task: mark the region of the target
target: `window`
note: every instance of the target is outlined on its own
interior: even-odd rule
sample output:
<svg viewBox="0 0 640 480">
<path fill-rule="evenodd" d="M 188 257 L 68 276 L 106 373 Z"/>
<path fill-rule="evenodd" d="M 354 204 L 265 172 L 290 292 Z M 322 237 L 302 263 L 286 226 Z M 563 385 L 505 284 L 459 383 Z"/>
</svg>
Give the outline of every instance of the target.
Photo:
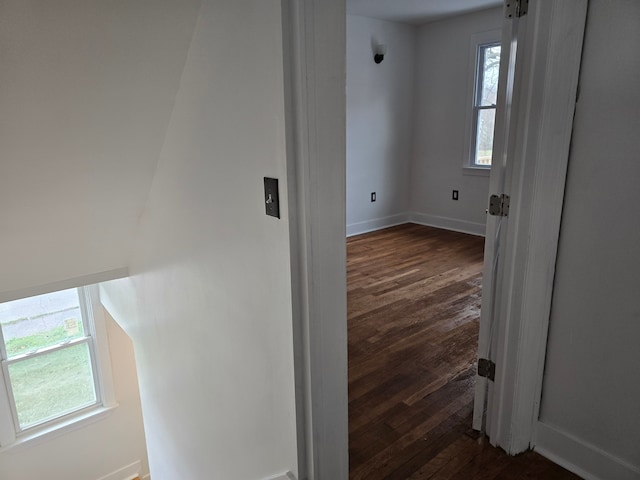
<svg viewBox="0 0 640 480">
<path fill-rule="evenodd" d="M 4 446 L 32 433 L 42 431 L 80 417 L 105 405 L 104 382 L 99 367 L 105 361 L 97 339 L 97 325 L 93 299 L 97 294 L 96 287 L 82 287 L 55 292 L 7 302 L 0 304 L 0 347 L 2 380 L 0 387 L 0 423 L 11 424 L 12 428 L 4 427 L 0 432 L 0 446 Z"/>
<path fill-rule="evenodd" d="M 473 63 L 475 72 L 472 92 L 470 128 L 465 166 L 477 169 L 490 169 L 492 157 L 494 131 L 501 47 L 499 41 L 483 41 L 476 38 L 473 42 Z M 490 32 L 485 38 L 496 33 Z"/>
</svg>

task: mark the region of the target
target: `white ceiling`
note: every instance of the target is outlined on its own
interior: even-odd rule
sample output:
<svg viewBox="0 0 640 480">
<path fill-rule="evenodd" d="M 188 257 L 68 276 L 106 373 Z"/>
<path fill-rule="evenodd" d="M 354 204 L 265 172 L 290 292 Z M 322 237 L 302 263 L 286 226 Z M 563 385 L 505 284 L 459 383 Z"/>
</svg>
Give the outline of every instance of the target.
<svg viewBox="0 0 640 480">
<path fill-rule="evenodd" d="M 497 0 L 347 0 L 347 13 L 355 15 L 414 24 L 421 24 L 448 17 L 458 15 L 501 5 L 503 1 Z"/>
</svg>

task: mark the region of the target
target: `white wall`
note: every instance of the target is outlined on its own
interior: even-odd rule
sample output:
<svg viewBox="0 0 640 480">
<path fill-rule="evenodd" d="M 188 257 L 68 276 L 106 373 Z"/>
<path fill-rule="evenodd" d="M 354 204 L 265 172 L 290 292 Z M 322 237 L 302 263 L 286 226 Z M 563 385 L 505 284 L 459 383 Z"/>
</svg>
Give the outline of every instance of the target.
<svg viewBox="0 0 640 480">
<path fill-rule="evenodd" d="M 297 473 L 290 262 L 285 147 L 281 6 L 279 0 L 211 0 L 203 2 L 140 230 L 130 269 L 132 276 L 103 287 L 113 314 L 137 317 L 121 319 L 135 343 L 151 473 L 153 480 L 172 480 L 178 478 L 240 480 L 265 478 L 288 470 Z M 264 210 L 263 175 L 280 178 L 281 220 L 266 216 Z"/>
<path fill-rule="evenodd" d="M 347 22 L 347 234 L 354 234 L 404 221 L 409 208 L 409 178 L 412 148 L 414 89 L 414 71 L 417 28 L 410 25 L 348 15 Z M 372 45 L 375 41 L 384 44 L 387 50 L 384 60 L 381 64 L 374 63 Z M 374 204 L 370 201 L 370 192 L 376 192 L 378 198 Z"/>
<path fill-rule="evenodd" d="M 636 2 L 592 0 L 589 5 L 580 82 L 580 96 L 577 103 L 556 271 L 537 445 L 554 459 L 570 463 L 598 478 L 640 479 L 640 357 L 638 343 L 640 336 L 640 304 L 638 296 L 640 281 L 640 200 L 638 152 L 640 148 L 640 95 L 636 81 L 640 76 L 640 58 L 636 49 L 640 42 L 640 4 Z"/>
<path fill-rule="evenodd" d="M 463 172 L 463 163 L 468 104 L 469 78 L 474 75 L 473 67 L 470 63 L 470 41 L 473 34 L 499 29 L 502 25 L 502 8 L 495 8 L 431 23 L 420 27 L 418 35 L 414 138 L 414 154 L 411 172 L 411 209 L 414 213 L 413 219 L 425 223 L 484 235 L 486 209 L 488 197 L 488 176 L 469 175 Z M 452 200 L 452 192 L 459 189 L 459 201 Z"/>
<path fill-rule="evenodd" d="M 64 286 L 69 287 L 82 283 L 81 277 L 99 278 L 101 272 L 117 269 L 126 271 L 136 228 L 149 191 L 197 17 L 200 0 L 112 0 L 62 0 L 57 2 L 8 0 L 0 3 L 2 38 L 0 88 L 0 152 L 2 167 L 0 178 L 0 266 L 0 301 Z M 148 470 L 135 365 L 130 341 L 112 321 L 108 327 L 116 397 L 120 406 L 105 418 L 77 430 L 0 453 L 0 478 L 7 479 L 72 478 L 94 480 L 140 460 L 144 475 Z"/>
<path fill-rule="evenodd" d="M 71 478 L 81 480 L 96 480 L 140 460 L 142 469 L 139 473 L 142 477 L 149 472 L 148 466 L 140 400 L 132 342 L 107 313 L 106 320 L 116 399 L 119 406 L 105 418 L 75 430 L 69 431 L 61 435 L 32 442 L 0 453 L 0 479 L 38 480 L 48 478 L 54 479 Z"/>
<path fill-rule="evenodd" d="M 0 180 L 0 266 L 0 297 L 12 298 L 11 292 L 127 266 L 134 232 L 148 193 L 196 19 L 199 0 L 60 0 L 53 3 L 46 0 L 5 0 L 0 3 L 2 46 L 0 53 L 0 157 L 2 161 Z"/>
</svg>

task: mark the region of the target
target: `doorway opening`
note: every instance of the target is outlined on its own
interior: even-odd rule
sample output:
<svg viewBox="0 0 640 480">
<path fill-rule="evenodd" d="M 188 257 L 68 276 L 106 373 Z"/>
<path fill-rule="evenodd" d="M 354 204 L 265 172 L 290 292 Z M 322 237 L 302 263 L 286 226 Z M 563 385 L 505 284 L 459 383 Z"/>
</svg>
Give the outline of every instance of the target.
<svg viewBox="0 0 640 480">
<path fill-rule="evenodd" d="M 497 97 L 500 40 L 503 17 L 499 2 L 488 9 L 449 13 L 447 18 L 426 16 L 424 9 L 413 17 L 394 18 L 392 2 L 378 19 L 360 10 L 364 5 L 347 1 L 347 176 L 346 229 L 349 236 L 377 230 L 395 225 L 416 224 L 464 237 L 476 237 L 480 263 L 476 265 L 477 280 L 475 322 L 479 322 L 479 311 L 483 245 L 481 241 L 486 229 L 485 208 L 489 194 L 492 143 Z M 352 330 L 353 302 L 375 302 L 379 299 L 375 294 L 358 300 L 349 284 L 349 334 Z M 444 377 L 436 376 L 433 382 L 440 384 L 462 369 L 451 359 L 453 366 Z M 418 274 L 422 282 L 442 272 L 424 267 Z M 467 367 L 473 364 L 477 343 L 477 331 L 469 349 Z M 351 360 L 358 349 L 348 334 Z M 451 269 L 461 267 L 455 262 L 465 260 L 452 258 Z M 350 400 L 355 388 L 350 377 Z M 372 267 L 383 272 L 389 265 Z M 402 318 L 403 312 L 393 311 L 397 318 Z M 448 248 L 445 241 L 436 251 Z M 406 272 L 392 272 L 392 275 L 406 275 Z M 392 291 L 385 296 L 400 295 Z"/>
<path fill-rule="evenodd" d="M 486 219 L 485 206 L 489 194 L 490 150 L 495 112 L 498 65 L 487 61 L 487 47 L 498 47 L 503 19 L 501 7 L 449 15 L 447 19 L 418 17 L 414 22 L 356 15 L 347 1 L 347 246 L 347 282 L 349 378 L 349 453 L 351 478 L 408 478 L 430 460 L 424 446 L 428 445 L 434 458 L 446 445 L 473 442 L 480 436 L 471 429 L 479 327 Z M 493 78 L 492 100 L 482 92 Z"/>
</svg>

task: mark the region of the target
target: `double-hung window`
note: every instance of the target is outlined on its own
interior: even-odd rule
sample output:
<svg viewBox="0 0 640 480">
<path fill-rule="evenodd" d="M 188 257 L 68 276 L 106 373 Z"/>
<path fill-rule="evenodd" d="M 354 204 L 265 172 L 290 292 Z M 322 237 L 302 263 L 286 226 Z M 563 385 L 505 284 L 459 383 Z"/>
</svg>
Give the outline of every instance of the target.
<svg viewBox="0 0 640 480">
<path fill-rule="evenodd" d="M 0 421 L 5 424 L 0 430 L 0 448 L 36 433 L 57 428 L 103 407 L 105 400 L 105 383 L 100 373 L 101 360 L 104 364 L 104 352 L 100 356 L 94 314 L 97 304 L 92 301 L 92 296 L 97 294 L 95 287 L 76 288 L 0 303 L 0 352 L 1 358 Z"/>
<path fill-rule="evenodd" d="M 491 167 L 494 130 L 496 111 L 497 94 L 501 48 L 500 43 L 478 45 L 476 80 L 474 102 L 474 119 L 473 166 L 478 167 Z"/>
<path fill-rule="evenodd" d="M 475 49 L 474 64 L 475 64 L 472 103 L 471 107 L 472 111 L 470 122 L 471 123 L 470 134 L 468 138 L 467 158 L 464 166 L 477 169 L 487 169 L 491 168 L 493 146 L 494 128 L 495 122 L 501 47 L 500 42 L 494 41 L 492 42 L 479 42 L 474 45 Z"/>
</svg>

